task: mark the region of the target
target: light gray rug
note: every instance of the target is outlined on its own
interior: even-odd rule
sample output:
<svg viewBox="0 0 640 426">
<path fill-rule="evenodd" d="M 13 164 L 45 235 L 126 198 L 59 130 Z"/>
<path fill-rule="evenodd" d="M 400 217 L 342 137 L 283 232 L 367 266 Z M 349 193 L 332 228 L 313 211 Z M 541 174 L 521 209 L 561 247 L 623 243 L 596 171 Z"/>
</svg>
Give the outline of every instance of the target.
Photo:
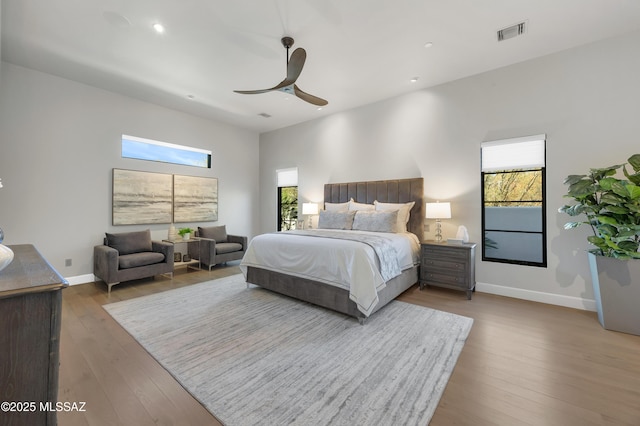
<svg viewBox="0 0 640 426">
<path fill-rule="evenodd" d="M 426 425 L 432 417 L 472 325 L 472 319 L 406 303 L 394 301 L 374 315 L 362 326 L 353 318 L 278 295 L 254 286 L 248 289 L 241 274 L 225 278 L 104 306 L 107 311 L 196 398 L 225 425 Z"/>
</svg>

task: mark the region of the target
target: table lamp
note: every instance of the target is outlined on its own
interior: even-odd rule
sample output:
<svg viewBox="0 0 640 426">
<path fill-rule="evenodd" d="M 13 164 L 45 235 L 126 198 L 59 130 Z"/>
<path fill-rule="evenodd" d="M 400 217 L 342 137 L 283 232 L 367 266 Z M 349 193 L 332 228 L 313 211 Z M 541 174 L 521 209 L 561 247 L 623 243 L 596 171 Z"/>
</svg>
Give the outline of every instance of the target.
<svg viewBox="0 0 640 426">
<path fill-rule="evenodd" d="M 435 238 L 438 243 L 442 241 L 441 224 L 441 219 L 451 219 L 451 210 L 449 202 L 437 202 L 435 203 L 426 203 L 426 219 L 436 219 L 436 233 Z"/>
<path fill-rule="evenodd" d="M 319 213 L 318 204 L 316 203 L 303 203 L 302 208 L 302 214 L 308 216 L 308 228 L 306 229 L 311 229 L 312 227 L 312 221 L 311 216 L 316 215 Z"/>
</svg>

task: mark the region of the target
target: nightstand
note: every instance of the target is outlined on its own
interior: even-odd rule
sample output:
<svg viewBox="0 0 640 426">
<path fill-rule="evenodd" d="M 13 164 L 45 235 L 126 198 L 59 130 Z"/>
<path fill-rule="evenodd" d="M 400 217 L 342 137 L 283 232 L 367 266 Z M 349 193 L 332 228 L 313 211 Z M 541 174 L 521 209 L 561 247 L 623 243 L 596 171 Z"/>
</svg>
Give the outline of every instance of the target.
<svg viewBox="0 0 640 426">
<path fill-rule="evenodd" d="M 425 285 L 430 286 L 435 286 L 466 291 L 468 300 L 472 298 L 472 293 L 475 289 L 475 243 L 451 244 L 445 242 L 439 243 L 432 241 L 426 241 L 421 244 L 420 283 L 420 289 L 423 289 Z"/>
</svg>

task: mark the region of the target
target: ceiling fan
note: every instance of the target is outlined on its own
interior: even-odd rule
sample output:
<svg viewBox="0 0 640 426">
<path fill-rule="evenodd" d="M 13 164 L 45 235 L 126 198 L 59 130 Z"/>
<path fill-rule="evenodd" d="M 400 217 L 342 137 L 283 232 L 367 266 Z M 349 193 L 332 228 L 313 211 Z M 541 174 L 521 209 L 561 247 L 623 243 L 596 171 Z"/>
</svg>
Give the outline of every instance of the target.
<svg viewBox="0 0 640 426">
<path fill-rule="evenodd" d="M 294 39 L 290 37 L 286 36 L 281 39 L 282 44 L 287 50 L 287 74 L 284 80 L 275 86 L 267 89 L 243 91 L 235 90 L 234 93 L 247 94 L 259 94 L 274 91 L 281 91 L 289 94 L 293 94 L 303 100 L 312 104 L 319 106 L 324 106 L 328 104 L 328 101 L 302 91 L 295 83 L 302 71 L 306 58 L 306 51 L 302 48 L 298 48 L 289 56 L 289 49 L 294 43 Z"/>
</svg>

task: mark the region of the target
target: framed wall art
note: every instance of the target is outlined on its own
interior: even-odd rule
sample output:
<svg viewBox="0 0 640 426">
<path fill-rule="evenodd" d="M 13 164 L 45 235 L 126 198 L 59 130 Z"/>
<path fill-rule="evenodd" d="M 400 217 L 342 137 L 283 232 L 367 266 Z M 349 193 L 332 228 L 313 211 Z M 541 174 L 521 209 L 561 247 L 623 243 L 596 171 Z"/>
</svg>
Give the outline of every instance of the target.
<svg viewBox="0 0 640 426">
<path fill-rule="evenodd" d="M 173 196 L 172 175 L 157 173 L 117 169 L 113 169 L 113 185 L 112 218 L 113 225 L 150 224 L 160 224 L 171 223 L 172 217 L 172 204 Z"/>
<path fill-rule="evenodd" d="M 173 175 L 173 223 L 216 221 L 218 220 L 218 178 L 212 178 L 178 175 Z"/>
</svg>

